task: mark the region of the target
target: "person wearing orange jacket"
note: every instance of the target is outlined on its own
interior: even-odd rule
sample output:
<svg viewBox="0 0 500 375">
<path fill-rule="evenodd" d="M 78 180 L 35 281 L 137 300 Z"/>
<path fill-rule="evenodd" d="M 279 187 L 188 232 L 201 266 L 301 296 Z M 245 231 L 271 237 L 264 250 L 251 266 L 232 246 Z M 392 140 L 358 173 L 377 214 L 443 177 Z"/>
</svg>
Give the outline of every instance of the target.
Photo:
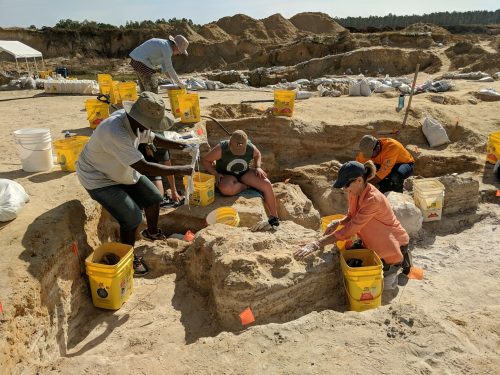
<svg viewBox="0 0 500 375">
<path fill-rule="evenodd" d="M 296 250 L 294 254 L 297 258 L 302 258 L 337 241 L 350 239 L 353 235 L 357 234 L 361 241 L 361 247 L 373 250 L 383 262 L 384 282 L 384 290 L 396 290 L 398 282 L 398 274 L 400 270 L 407 275 L 410 271 L 412 264 L 411 252 L 409 250 L 409 235 L 396 217 L 387 198 L 375 187 L 370 182 L 375 178 L 376 168 L 372 160 L 362 164 L 356 161 L 349 161 L 340 167 L 337 180 L 333 183 L 333 188 L 342 189 L 347 193 L 348 203 L 348 211 L 345 218 L 331 222 L 320 239 L 309 243 Z"/>
<path fill-rule="evenodd" d="M 369 160 L 373 161 L 377 168 L 377 172 L 375 178 L 369 182 L 373 184 L 378 184 L 379 190 L 383 193 L 390 191 L 403 192 L 403 181 L 413 174 L 414 164 L 415 160 L 402 144 L 394 139 L 390 138 L 376 138 L 370 135 L 364 135 L 360 141 L 359 145 L 360 153 L 356 156 L 356 161 L 363 163 Z"/>
</svg>

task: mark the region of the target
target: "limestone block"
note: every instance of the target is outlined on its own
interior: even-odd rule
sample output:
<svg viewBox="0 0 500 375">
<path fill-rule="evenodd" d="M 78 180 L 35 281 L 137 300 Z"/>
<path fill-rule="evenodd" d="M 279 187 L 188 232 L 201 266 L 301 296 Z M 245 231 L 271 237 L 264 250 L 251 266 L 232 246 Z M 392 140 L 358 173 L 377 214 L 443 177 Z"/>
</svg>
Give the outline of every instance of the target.
<svg viewBox="0 0 500 375">
<path fill-rule="evenodd" d="M 318 211 L 313 207 L 312 203 L 302 191 L 298 185 L 281 183 L 276 183 L 272 185 L 277 200 L 278 210 L 278 214 L 281 220 L 290 220 L 306 228 L 313 229 L 317 229 L 320 222 L 320 216 Z"/>
<path fill-rule="evenodd" d="M 409 235 L 416 235 L 420 230 L 422 228 L 423 216 L 419 208 L 415 205 L 412 197 L 406 194 L 390 191 L 386 195 L 395 214 L 395 215 Z"/>
<path fill-rule="evenodd" d="M 223 329 L 232 330 L 243 329 L 237 315 L 248 306 L 253 310 L 257 324 L 289 321 L 312 311 L 341 306 L 344 302 L 344 296 L 338 254 L 328 250 L 311 255 L 302 260 L 296 260 L 292 254 L 302 243 L 314 240 L 317 236 L 317 232 L 302 227 L 290 221 L 281 222 L 277 232 L 266 232 L 252 233 L 246 228 L 236 228 L 218 224 L 209 227 L 199 232 L 193 244 L 185 251 L 186 272 L 190 285 L 203 293 L 210 295 L 217 315 Z"/>
</svg>

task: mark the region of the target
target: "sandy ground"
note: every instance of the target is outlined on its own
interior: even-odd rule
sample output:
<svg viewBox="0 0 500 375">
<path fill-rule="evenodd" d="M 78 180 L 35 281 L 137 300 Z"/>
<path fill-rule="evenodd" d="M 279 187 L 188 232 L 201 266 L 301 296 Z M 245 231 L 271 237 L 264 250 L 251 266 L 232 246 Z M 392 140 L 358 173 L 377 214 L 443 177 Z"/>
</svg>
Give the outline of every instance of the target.
<svg viewBox="0 0 500 375">
<path fill-rule="evenodd" d="M 500 374 L 500 295 L 498 284 L 500 273 L 498 219 L 500 212 L 498 204 L 481 205 L 485 219 L 472 225 L 464 224 L 458 233 L 435 236 L 429 229 L 417 242 L 414 262 L 425 269 L 426 277 L 422 282 L 411 281 L 389 305 L 364 313 L 325 311 L 312 313 L 292 322 L 251 327 L 240 333 L 218 332 L 202 298 L 174 273 L 136 280 L 136 291 L 128 302 L 117 313 L 94 309 L 89 300 L 82 308 L 89 318 L 85 326 L 77 327 L 79 334 L 66 344 L 62 358 L 53 358 L 38 367 L 32 364 L 21 363 L 16 366 L 16 373 L 109 374 L 135 373 L 208 374 L 299 374 L 348 373 L 419 374 Z M 7 315 L 12 316 L 15 307 L 10 304 L 13 291 L 29 294 L 29 287 L 23 289 L 22 284 L 29 285 L 33 278 L 27 271 L 28 264 L 20 255 L 26 246 L 21 241 L 27 228 L 37 217 L 68 201 L 89 199 L 74 173 L 61 172 L 56 166 L 49 172 L 32 174 L 22 171 L 11 133 L 17 129 L 31 127 L 49 127 L 54 139 L 61 138 L 65 130 L 90 135 L 82 102 L 88 97 L 74 96 L 42 96 L 40 91 L 0 92 L 0 142 L 4 147 L 0 161 L 0 178 L 14 179 L 24 186 L 31 199 L 17 219 L 0 226 L 3 260 L 0 264 L 0 300 Z M 401 121 L 403 114 L 394 111 L 397 99 L 378 96 L 367 98 L 314 98 L 296 103 L 296 118 L 312 125 L 316 123 L 354 125 L 365 124 L 368 118 Z M 484 134 L 500 129 L 500 111 L 498 103 L 468 104 L 469 92 L 492 86 L 500 92 L 500 82 L 483 84 L 457 80 L 458 91 L 447 94 L 458 99 L 460 104 L 439 107 L 422 94 L 414 98 L 413 105 L 416 110 L 429 110 L 451 121 L 458 119 L 462 125 Z M 270 90 L 245 91 L 202 92 L 202 112 L 208 113 L 207 106 L 218 103 L 236 104 L 243 100 L 272 99 Z M 263 111 L 270 103 L 252 105 Z M 36 300 L 40 297 L 34 292 L 30 297 Z M 423 82 L 427 77 L 422 75 L 419 80 Z"/>
</svg>

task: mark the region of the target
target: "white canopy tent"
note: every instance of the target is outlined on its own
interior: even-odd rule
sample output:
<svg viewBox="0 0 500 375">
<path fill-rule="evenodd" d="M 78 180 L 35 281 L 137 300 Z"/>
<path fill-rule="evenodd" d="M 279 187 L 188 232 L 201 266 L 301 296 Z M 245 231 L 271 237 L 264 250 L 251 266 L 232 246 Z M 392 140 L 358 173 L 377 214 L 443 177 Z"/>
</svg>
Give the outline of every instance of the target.
<svg viewBox="0 0 500 375">
<path fill-rule="evenodd" d="M 42 62 L 42 69 L 45 69 L 43 57 L 42 53 L 25 44 L 18 41 L 6 41 L 0 40 L 0 53 L 5 52 L 11 55 L 15 58 L 17 70 L 19 69 L 18 59 L 24 59 L 27 65 L 28 73 L 30 73 L 30 70 L 28 62 L 28 58 L 33 58 L 34 64 L 37 73 L 38 71 L 36 60 L 37 57 L 41 58 Z"/>
</svg>

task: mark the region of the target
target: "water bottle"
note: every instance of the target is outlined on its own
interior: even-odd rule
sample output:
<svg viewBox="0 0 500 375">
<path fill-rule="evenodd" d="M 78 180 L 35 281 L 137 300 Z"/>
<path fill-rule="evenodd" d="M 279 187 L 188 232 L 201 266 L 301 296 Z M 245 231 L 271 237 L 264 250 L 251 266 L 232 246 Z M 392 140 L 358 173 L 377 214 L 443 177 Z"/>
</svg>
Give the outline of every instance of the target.
<svg viewBox="0 0 500 375">
<path fill-rule="evenodd" d="M 397 112 L 398 112 L 402 110 L 404 106 L 404 102 L 405 98 L 404 94 L 400 94 L 398 100 Z"/>
</svg>

